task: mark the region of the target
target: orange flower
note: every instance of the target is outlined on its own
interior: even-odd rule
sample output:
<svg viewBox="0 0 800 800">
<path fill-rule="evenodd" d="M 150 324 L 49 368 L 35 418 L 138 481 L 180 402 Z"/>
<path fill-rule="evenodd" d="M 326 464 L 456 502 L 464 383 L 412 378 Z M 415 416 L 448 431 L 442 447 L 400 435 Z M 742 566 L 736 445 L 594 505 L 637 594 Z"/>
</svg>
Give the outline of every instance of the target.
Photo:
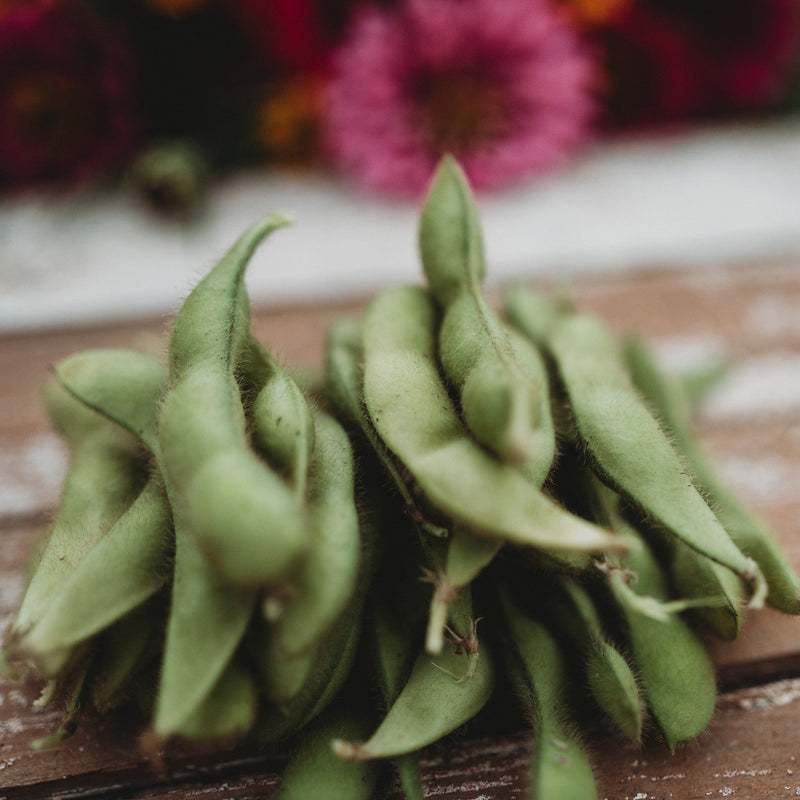
<svg viewBox="0 0 800 800">
<path fill-rule="evenodd" d="M 200 7 L 205 4 L 206 0 L 147 0 L 148 4 L 155 9 L 163 13 L 176 17 L 192 11 Z"/>
<path fill-rule="evenodd" d="M 277 160 L 292 162 L 306 162 L 312 160 L 317 150 L 318 126 L 320 111 L 320 93 L 318 81 L 308 76 L 297 76 L 276 87 L 262 102 L 256 114 L 254 137 L 258 147 Z"/>
<path fill-rule="evenodd" d="M 568 12 L 584 23 L 591 25 L 597 25 L 608 21 L 620 13 L 635 0 L 565 0 Z"/>
</svg>

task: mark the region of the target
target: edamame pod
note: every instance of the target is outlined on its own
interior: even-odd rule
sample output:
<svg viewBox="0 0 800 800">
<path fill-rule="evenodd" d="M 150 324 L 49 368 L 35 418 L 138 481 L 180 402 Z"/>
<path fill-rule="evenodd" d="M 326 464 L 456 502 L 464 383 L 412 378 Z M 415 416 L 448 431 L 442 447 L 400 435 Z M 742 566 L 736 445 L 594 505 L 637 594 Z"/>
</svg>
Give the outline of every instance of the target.
<svg viewBox="0 0 800 800">
<path fill-rule="evenodd" d="M 234 659 L 226 668 L 207 696 L 178 727 L 175 733 L 186 739 L 208 740 L 223 739 L 244 735 L 250 730 L 255 719 L 257 704 L 257 696 L 254 682 L 249 672 Z"/>
<path fill-rule="evenodd" d="M 318 411 L 314 413 L 315 447 L 310 472 L 307 511 L 312 534 L 312 546 L 292 582 L 291 596 L 284 602 L 281 615 L 273 624 L 270 637 L 276 650 L 288 656 L 307 653 L 344 612 L 355 591 L 359 573 L 361 540 L 354 494 L 354 458 L 347 434 L 332 417 Z"/>
<path fill-rule="evenodd" d="M 533 720 L 534 734 L 530 774 L 530 797 L 543 800 L 592 800 L 597 797 L 591 766 L 569 720 L 569 687 L 565 660 L 554 638 L 544 625 L 526 615 L 515 603 L 506 589 L 495 582 L 507 629 L 504 644 L 506 670 L 526 713 Z"/>
<path fill-rule="evenodd" d="M 335 415 L 346 425 L 355 427 L 363 436 L 393 483 L 404 503 L 407 514 L 423 532 L 436 537 L 443 537 L 448 534 L 445 529 L 431 521 L 415 494 L 405 470 L 398 464 L 375 429 L 363 405 L 363 388 L 362 369 L 363 353 L 360 322 L 349 318 L 340 318 L 329 327 L 326 351 L 325 380 L 326 395 Z"/>
<path fill-rule="evenodd" d="M 152 452 L 156 452 L 156 406 L 167 385 L 167 367 L 156 359 L 136 351 L 119 349 L 101 349 L 80 352 L 67 357 L 54 366 L 53 371 L 59 382 L 78 399 L 92 409 L 125 428 L 143 442 Z"/>
<path fill-rule="evenodd" d="M 658 523 L 691 547 L 732 570 L 758 589 L 762 578 L 756 564 L 738 549 L 686 475 L 680 460 L 656 422 L 632 387 L 618 355 L 616 343 L 607 329 L 597 320 L 586 315 L 575 314 L 560 320 L 552 331 L 548 344 L 566 389 L 579 434 L 600 476 Z"/>
<path fill-rule="evenodd" d="M 455 615 L 454 624 L 460 637 L 469 642 L 464 651 L 452 644 L 434 661 L 424 652 L 417 657 L 407 682 L 377 729 L 366 742 L 351 742 L 340 740 L 334 741 L 334 751 L 342 758 L 355 761 L 399 756 L 416 751 L 438 740 L 472 719 L 486 703 L 493 689 L 494 671 L 491 657 L 484 646 L 478 653 L 468 592 L 464 592 L 459 605 L 465 613 Z"/>
<path fill-rule="evenodd" d="M 95 708 L 102 712 L 108 711 L 122 701 L 130 690 L 132 681 L 157 658 L 163 643 L 163 621 L 166 617 L 166 609 L 158 606 L 153 607 L 152 603 L 141 606 L 113 625 L 99 636 L 94 645 L 95 653 L 93 658 L 89 691 Z"/>
<path fill-rule="evenodd" d="M 246 370 L 250 379 L 254 381 L 259 388 L 250 410 L 250 415 L 253 421 L 252 437 L 256 448 L 293 489 L 298 502 L 304 502 L 309 469 L 314 447 L 315 428 L 311 410 L 302 391 L 291 377 L 257 340 L 250 339 Z"/>
<path fill-rule="evenodd" d="M 671 378 L 660 369 L 653 355 L 641 337 L 630 336 L 626 339 L 625 354 L 634 384 L 647 400 L 670 435 L 674 445 L 684 458 L 698 490 L 707 498 L 717 517 L 740 550 L 756 562 L 764 574 L 768 587 L 767 602 L 784 613 L 800 614 L 800 579 L 784 555 L 775 543 L 772 535 L 763 522 L 756 518 L 725 486 L 694 436 L 689 404 L 679 381 Z"/>
<path fill-rule="evenodd" d="M 310 730 L 303 736 L 298 750 L 291 758 L 283 774 L 276 800 L 305 800 L 316 797 L 323 797 L 327 800 L 372 800 L 382 771 L 382 765 L 370 762 L 350 763 L 336 757 L 331 749 L 330 743 L 333 738 L 349 737 L 358 738 L 367 734 L 372 726 L 371 709 L 363 696 L 352 697 L 356 692 L 349 692 L 310 726 Z"/>
<path fill-rule="evenodd" d="M 588 688 L 600 708 L 619 730 L 630 740 L 639 741 L 642 733 L 644 702 L 632 669 L 624 655 L 609 641 L 594 600 L 586 588 L 570 578 L 561 577 L 557 583 L 548 585 L 545 595 L 537 598 L 537 605 L 543 608 L 542 614 L 554 623 L 551 628 L 559 630 L 575 651 L 580 653 Z"/>
<path fill-rule="evenodd" d="M 715 708 L 716 690 L 713 666 L 701 642 L 685 622 L 677 614 L 658 620 L 631 604 L 622 586 L 625 580 L 623 573 L 611 574 L 610 584 L 625 619 L 634 661 L 647 702 L 669 748 L 673 751 L 678 742 L 694 739 L 707 727 Z M 664 578 L 656 561 L 643 541 L 633 538 L 624 565 L 636 574 L 636 582 L 630 587 L 635 593 L 662 601 L 669 597 Z"/>
<path fill-rule="evenodd" d="M 521 363 L 505 328 L 483 295 L 482 286 L 485 275 L 485 262 L 478 214 L 466 177 L 453 158 L 445 157 L 438 167 L 421 214 L 419 239 L 423 268 L 431 291 L 444 312 L 439 338 L 439 355 L 445 372 L 460 394 L 462 411 L 467 426 L 478 441 L 502 459 L 544 478 L 554 457 L 555 443 L 550 415 L 546 370 L 534 351 Z"/>
<path fill-rule="evenodd" d="M 153 596 L 165 583 L 168 578 L 171 517 L 163 486 L 159 476 L 154 476 L 148 482 L 137 498 L 105 535 L 75 568 L 58 592 L 54 594 L 50 605 L 19 644 L 34 662 L 40 665 L 45 675 L 59 672 L 61 661 L 58 653 L 102 631 Z M 50 660 L 55 652 L 55 664 Z"/>
<path fill-rule="evenodd" d="M 539 489 L 515 469 L 494 459 L 467 435 L 438 372 L 435 335 L 436 312 L 432 301 L 422 289 L 402 287 L 381 292 L 368 307 L 364 319 L 364 401 L 374 426 L 388 446 L 407 468 L 432 504 L 455 521 L 485 535 L 520 544 L 562 550 L 602 551 L 620 544 L 614 535 L 567 513 L 543 495 Z"/>
<path fill-rule="evenodd" d="M 270 217 L 250 227 L 188 297 L 176 317 L 170 337 L 170 386 L 160 406 L 158 421 L 160 463 L 173 507 L 185 519 L 188 531 L 195 537 L 216 569 L 232 584 L 254 587 L 270 586 L 285 579 L 307 549 L 307 534 L 301 510 L 289 486 L 249 448 L 243 406 L 234 374 L 246 348 L 249 315 L 243 277 L 249 258 L 263 238 L 286 221 L 279 217 Z"/>
<path fill-rule="evenodd" d="M 135 438 L 86 406 L 67 392 L 56 380 L 52 379 L 45 386 L 45 403 L 52 420 L 71 447 L 70 465 L 61 495 L 59 509 L 46 543 L 39 552 L 39 557 L 11 630 L 12 641 L 26 634 L 50 608 L 54 598 L 63 587 L 77 567 L 108 532 L 134 499 L 142 483 L 142 461 L 139 443 Z"/>
<path fill-rule="evenodd" d="M 175 566 L 171 605 L 153 725 L 156 734 L 163 737 L 180 733 L 184 724 L 201 706 L 229 664 L 243 636 L 256 602 L 256 591 L 227 584 L 208 563 L 193 536 L 183 528 L 180 516 L 175 514 Z"/>
</svg>

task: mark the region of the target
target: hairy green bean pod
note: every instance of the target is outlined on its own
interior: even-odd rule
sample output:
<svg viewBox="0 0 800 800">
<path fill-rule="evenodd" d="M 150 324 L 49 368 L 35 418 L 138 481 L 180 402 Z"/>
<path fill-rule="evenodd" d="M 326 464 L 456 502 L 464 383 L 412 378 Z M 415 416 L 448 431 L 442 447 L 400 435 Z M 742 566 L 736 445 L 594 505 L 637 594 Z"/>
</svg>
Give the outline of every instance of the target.
<svg viewBox="0 0 800 800">
<path fill-rule="evenodd" d="M 331 740 L 342 737 L 362 737 L 368 733 L 372 725 L 372 709 L 361 691 L 358 695 L 355 691 L 348 692 L 309 726 L 309 731 L 303 736 L 298 750 L 292 756 L 283 774 L 276 800 L 303 800 L 314 797 L 324 797 L 328 800 L 372 800 L 383 769 L 381 764 L 368 762 L 350 763 L 336 757 L 330 746 Z"/>
<path fill-rule="evenodd" d="M 216 683 L 202 701 L 178 726 L 174 733 L 186 739 L 208 740 L 229 738 L 243 735 L 250 731 L 255 721 L 257 705 L 257 694 L 254 681 L 249 671 L 235 659 L 224 670 Z"/>
<path fill-rule="evenodd" d="M 482 646 L 479 653 L 471 611 L 470 593 L 464 592 L 459 603 L 460 613 L 454 614 L 453 624 L 464 646 L 449 646 L 435 661 L 424 651 L 417 657 L 408 680 L 384 719 L 366 742 L 334 741 L 334 751 L 342 758 L 356 761 L 400 756 L 420 749 L 438 740 L 472 719 L 486 703 L 493 689 L 494 677 L 493 662 L 486 648 Z"/>
<path fill-rule="evenodd" d="M 415 495 L 411 479 L 389 450 L 373 425 L 364 407 L 362 370 L 363 352 L 360 322 L 349 318 L 341 318 L 334 321 L 328 330 L 325 371 L 325 382 L 326 396 L 336 417 L 349 427 L 355 428 L 364 438 L 386 472 L 403 501 L 407 514 L 424 533 L 437 537 L 445 537 L 448 531 L 428 518 L 428 512 L 422 508 L 421 499 Z"/>
<path fill-rule="evenodd" d="M 298 502 L 304 503 L 310 465 L 314 448 L 315 427 L 311 409 L 300 387 L 263 346 L 251 338 L 249 342 L 245 370 L 249 379 L 259 388 L 249 413 L 253 421 L 252 437 L 256 448 L 293 489 Z"/>
<path fill-rule="evenodd" d="M 766 525 L 744 506 L 723 483 L 694 435 L 689 402 L 678 380 L 671 378 L 660 369 L 653 355 L 641 337 L 629 336 L 625 344 L 625 354 L 634 384 L 650 404 L 689 467 L 695 486 L 707 498 L 717 517 L 740 550 L 756 562 L 764 574 L 768 587 L 767 602 L 785 613 L 800 614 L 800 578 L 776 544 Z"/>
<path fill-rule="evenodd" d="M 432 301 L 422 289 L 402 287 L 381 292 L 368 307 L 364 319 L 364 401 L 374 426 L 386 444 L 412 474 L 431 503 L 450 518 L 484 535 L 520 544 L 560 550 L 601 551 L 619 544 L 612 534 L 567 513 L 551 501 L 516 469 L 493 458 L 468 436 L 438 372 L 436 352 L 436 312 Z"/>
<path fill-rule="evenodd" d="M 273 624 L 271 637 L 277 649 L 289 656 L 308 652 L 344 612 L 355 591 L 359 574 L 361 539 L 354 493 L 354 463 L 351 445 L 345 432 L 335 420 L 322 412 L 316 412 L 314 418 L 316 444 L 309 478 L 308 515 L 312 533 L 313 546 L 299 569 L 293 582 L 289 599 L 284 602 L 281 615 Z"/>
<path fill-rule="evenodd" d="M 270 586 L 284 580 L 307 550 L 308 542 L 302 512 L 289 486 L 249 448 L 241 394 L 234 375 L 247 347 L 249 311 L 242 278 L 250 256 L 263 238 L 286 221 L 279 217 L 269 217 L 250 227 L 188 297 L 175 319 L 170 338 L 170 385 L 159 409 L 158 432 L 161 465 L 173 509 L 185 519 L 188 531 L 195 537 L 216 569 L 231 583 L 246 586 Z"/>
<path fill-rule="evenodd" d="M 142 482 L 142 462 L 140 445 L 134 437 L 86 406 L 66 391 L 57 380 L 51 379 L 45 386 L 44 394 L 46 407 L 56 428 L 66 440 L 71 450 L 70 466 L 61 494 L 58 512 L 45 544 L 38 553 L 38 559 L 10 634 L 10 642 L 25 636 L 51 607 L 54 599 L 68 581 L 75 570 L 118 520 L 136 496 Z"/>
<path fill-rule="evenodd" d="M 534 733 L 530 773 L 531 798 L 569 800 L 593 800 L 597 795 L 591 766 L 569 717 L 570 696 L 565 659 L 555 639 L 544 625 L 528 616 L 519 608 L 506 589 L 495 582 L 507 630 L 504 640 L 504 663 L 508 677 L 533 725 Z"/>
<path fill-rule="evenodd" d="M 752 585 L 756 603 L 762 587 L 763 578 L 756 564 L 738 549 L 686 474 L 680 460 L 657 423 L 631 385 L 612 335 L 600 321 L 586 315 L 575 314 L 559 320 L 548 341 L 548 347 L 555 360 L 567 392 L 579 435 L 600 477 L 620 492 L 672 534 L 709 558 L 729 568 Z"/>
<path fill-rule="evenodd" d="M 421 214 L 419 240 L 423 267 L 431 291 L 444 312 L 439 338 L 439 353 L 445 373 L 460 392 L 462 413 L 469 429 L 478 440 L 502 459 L 519 466 L 541 484 L 550 468 L 555 454 L 555 439 L 549 408 L 549 394 L 546 370 L 538 353 L 523 342 L 514 347 L 504 326 L 485 298 L 482 289 L 486 269 L 478 214 L 465 176 L 452 157 L 445 157 L 437 170 Z M 530 351 L 520 360 L 517 351 L 528 346 Z"/>
</svg>

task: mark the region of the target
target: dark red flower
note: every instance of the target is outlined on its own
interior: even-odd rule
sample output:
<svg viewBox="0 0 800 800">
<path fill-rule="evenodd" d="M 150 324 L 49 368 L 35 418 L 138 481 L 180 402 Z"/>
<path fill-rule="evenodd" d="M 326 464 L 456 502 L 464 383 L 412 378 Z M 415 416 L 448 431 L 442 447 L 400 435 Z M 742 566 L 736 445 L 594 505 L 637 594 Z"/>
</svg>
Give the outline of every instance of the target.
<svg viewBox="0 0 800 800">
<path fill-rule="evenodd" d="M 0 12 L 0 187 L 18 187 L 40 182 L 66 183 L 85 180 L 128 153 L 135 139 L 136 124 L 132 109 L 132 63 L 122 42 L 81 3 L 67 0 L 28 0 L 7 5 Z"/>
<path fill-rule="evenodd" d="M 787 76 L 787 70 L 796 59 L 800 45 L 800 4 L 795 0 L 669 0 L 647 0 L 644 5 L 669 22 L 691 43 L 697 57 L 704 100 L 707 107 L 715 107 L 760 105 L 775 98 Z"/>
<path fill-rule="evenodd" d="M 637 0 L 624 13 L 610 20 L 601 35 L 606 45 L 610 92 L 609 105 L 613 118 L 619 122 L 647 122 L 695 118 L 762 107 L 777 99 L 789 77 L 800 50 L 800 4 L 795 0 Z"/>
</svg>

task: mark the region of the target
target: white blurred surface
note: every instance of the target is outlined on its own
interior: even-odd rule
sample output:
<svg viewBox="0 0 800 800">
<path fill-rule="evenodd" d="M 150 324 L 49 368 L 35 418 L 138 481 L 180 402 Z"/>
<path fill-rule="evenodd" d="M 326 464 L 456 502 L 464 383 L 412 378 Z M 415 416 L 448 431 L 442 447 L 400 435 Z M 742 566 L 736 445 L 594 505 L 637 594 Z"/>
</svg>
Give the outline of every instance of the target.
<svg viewBox="0 0 800 800">
<path fill-rule="evenodd" d="M 127 192 L 60 202 L 34 197 L 0 204 L 0 333 L 160 314 L 172 310 L 250 222 L 270 211 L 290 212 L 297 225 L 277 233 L 257 252 L 246 278 L 254 302 L 292 304 L 359 296 L 390 284 L 421 280 L 416 250 L 418 204 L 390 202 L 356 192 L 328 178 L 263 172 L 238 176 L 216 185 L 202 219 L 189 227 L 156 217 Z M 561 278 L 595 272 L 705 265 L 800 254 L 800 119 L 766 125 L 733 127 L 662 138 L 620 142 L 594 147 L 564 168 L 520 189 L 479 199 L 488 253 L 490 284 L 517 278 Z"/>
</svg>

